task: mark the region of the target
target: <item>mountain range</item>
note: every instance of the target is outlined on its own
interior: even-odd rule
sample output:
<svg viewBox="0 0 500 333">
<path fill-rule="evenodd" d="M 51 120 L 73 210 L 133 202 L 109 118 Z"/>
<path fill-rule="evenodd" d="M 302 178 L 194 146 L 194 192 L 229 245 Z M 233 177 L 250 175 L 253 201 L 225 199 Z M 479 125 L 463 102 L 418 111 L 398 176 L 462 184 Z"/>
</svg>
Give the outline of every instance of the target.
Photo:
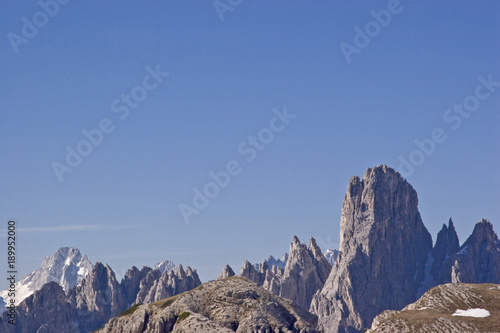
<svg viewBox="0 0 500 333">
<path fill-rule="evenodd" d="M 425 327 L 426 332 L 469 332 L 500 332 L 498 318 L 497 286 L 500 282 L 500 242 L 489 220 L 481 219 L 465 242 L 461 246 L 451 218 L 443 227 L 434 243 L 421 218 L 418 208 L 418 197 L 413 187 L 392 168 L 382 165 L 367 170 L 362 178 L 355 176 L 349 180 L 340 218 L 341 229 L 339 250 L 328 249 L 323 253 L 312 237 L 307 244 L 293 237 L 288 254 L 279 259 L 270 256 L 259 265 L 244 261 L 238 277 L 230 266 L 226 265 L 216 280 L 202 284 L 195 270 L 165 261 L 153 267 L 131 268 L 119 283 L 109 265 L 96 263 L 81 280 L 57 273 L 50 282 L 39 274 L 41 285 L 16 308 L 18 324 L 13 330 L 5 311 L 0 320 L 0 332 L 89 332 L 101 328 L 100 332 L 317 332 L 331 333 L 390 332 L 418 332 L 414 327 Z M 58 267 L 67 260 L 59 255 L 51 262 Z M 481 297 L 482 301 L 470 302 L 473 297 Z M 490 313 L 487 319 L 476 315 Z M 476 316 L 463 316 L 470 312 Z"/>
</svg>

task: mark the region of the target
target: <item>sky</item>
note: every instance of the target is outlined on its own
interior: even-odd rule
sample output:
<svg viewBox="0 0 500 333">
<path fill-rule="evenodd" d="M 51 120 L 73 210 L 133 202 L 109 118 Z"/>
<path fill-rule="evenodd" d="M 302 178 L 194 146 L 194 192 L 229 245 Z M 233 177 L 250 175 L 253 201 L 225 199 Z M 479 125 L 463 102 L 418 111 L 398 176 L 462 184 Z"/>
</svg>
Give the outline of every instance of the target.
<svg viewBox="0 0 500 333">
<path fill-rule="evenodd" d="M 16 221 L 16 260 L 18 279 L 37 268 L 43 259 L 63 246 L 75 246 L 93 262 L 109 263 L 119 278 L 132 266 L 151 266 L 164 258 L 197 269 L 202 281 L 214 280 L 227 262 L 238 272 L 244 260 L 261 263 L 268 255 L 281 256 L 288 248 L 294 234 L 306 243 L 313 236 L 323 249 L 338 247 L 341 208 L 349 178 L 382 163 L 397 169 L 418 192 L 421 217 L 433 238 L 451 216 L 463 243 L 481 218 L 489 219 L 498 233 L 500 229 L 500 130 L 500 42 L 500 3 L 496 1 L 226 1 L 103 1 L 31 0 L 0 2 L 0 56 L 2 84 L 0 91 L 0 188 L 0 267 L 7 271 L 7 222 Z"/>
</svg>

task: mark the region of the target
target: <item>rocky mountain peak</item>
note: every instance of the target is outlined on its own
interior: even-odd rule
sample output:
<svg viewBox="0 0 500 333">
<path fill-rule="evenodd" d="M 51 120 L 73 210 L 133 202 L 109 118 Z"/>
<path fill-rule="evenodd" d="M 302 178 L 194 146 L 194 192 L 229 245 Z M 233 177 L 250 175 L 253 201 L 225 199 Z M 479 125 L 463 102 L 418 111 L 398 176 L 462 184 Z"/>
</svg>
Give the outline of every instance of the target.
<svg viewBox="0 0 500 333">
<path fill-rule="evenodd" d="M 116 279 L 115 273 L 108 265 L 97 262 L 90 273 L 85 277 L 79 285 L 71 289 L 68 294 L 68 301 L 75 309 L 76 315 L 82 323 L 81 329 L 90 331 L 101 326 L 111 317 L 118 315 L 128 304 L 127 300 L 122 288 Z"/>
<path fill-rule="evenodd" d="M 157 263 L 154 265 L 154 269 L 158 269 L 161 273 L 165 273 L 163 272 L 168 271 L 166 272 L 170 271 L 175 270 L 176 266 L 175 265 L 172 261 L 168 260 L 162 260 L 162 261 Z"/>
<path fill-rule="evenodd" d="M 448 260 L 449 265 L 451 265 L 451 282 L 472 283 L 500 283 L 500 242 L 497 235 L 494 231 L 490 220 L 483 219 L 477 222 L 471 235 L 460 248 L 459 251 Z"/>
<path fill-rule="evenodd" d="M 451 265 L 446 265 L 445 262 L 460 249 L 459 240 L 451 218 L 450 218 L 447 227 L 445 223 L 439 233 L 438 233 L 436 242 L 432 252 L 433 261 L 431 270 L 431 274 L 437 284 L 446 283 L 451 282 Z"/>
<path fill-rule="evenodd" d="M 418 209 L 418 200 L 416 192 L 410 184 L 395 170 L 384 165 L 379 165 L 366 171 L 362 180 L 355 176 L 350 178 L 342 207 L 339 256 L 321 292 L 317 293 L 311 303 L 311 311 L 318 314 L 320 326 L 327 332 L 359 332 L 370 325 L 376 315 L 386 309 L 401 309 L 416 299 L 419 288 L 425 277 L 425 268 L 429 253 L 432 248 L 432 238 L 423 224 Z"/>
<path fill-rule="evenodd" d="M 39 268 L 24 277 L 16 283 L 16 305 L 37 290 L 41 289 L 43 285 L 49 282 L 55 282 L 62 286 L 63 290 L 67 292 L 73 287 L 81 282 L 84 277 L 91 271 L 92 265 L 86 256 L 82 256 L 79 250 L 73 247 L 61 247 L 53 254 L 44 258 Z M 3 300 L 7 295 L 8 290 L 0 291 L 0 312 L 4 311 Z"/>
<path fill-rule="evenodd" d="M 127 271 L 124 277 L 121 282 L 121 285 L 127 301 L 130 306 L 135 300 L 140 289 L 140 283 L 152 269 L 149 267 L 144 266 L 140 271 L 137 267 L 133 266 L 132 268 Z"/>
<path fill-rule="evenodd" d="M 289 255 L 281 281 L 280 296 L 291 300 L 295 302 L 299 305 L 305 308 L 309 307 L 312 297 L 317 290 L 322 288 L 329 275 L 331 269 L 331 265 L 323 255 L 314 238 L 310 239 L 308 248 L 303 242 L 302 245 L 295 235 L 290 245 Z"/>
<path fill-rule="evenodd" d="M 225 266 L 219 275 L 217 279 L 219 280 L 234 276 L 235 276 L 235 274 L 231 267 L 227 264 Z"/>
</svg>

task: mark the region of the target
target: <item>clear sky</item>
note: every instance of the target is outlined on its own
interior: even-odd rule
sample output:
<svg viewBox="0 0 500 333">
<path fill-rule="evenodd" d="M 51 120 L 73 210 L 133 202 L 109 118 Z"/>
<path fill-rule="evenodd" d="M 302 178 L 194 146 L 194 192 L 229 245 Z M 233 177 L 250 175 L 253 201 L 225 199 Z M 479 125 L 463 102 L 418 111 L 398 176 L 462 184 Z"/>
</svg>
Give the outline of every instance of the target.
<svg viewBox="0 0 500 333">
<path fill-rule="evenodd" d="M 215 278 L 227 262 L 238 272 L 244 259 L 259 263 L 269 255 L 279 256 L 287 250 L 294 234 L 304 241 L 313 235 L 323 249 L 338 246 L 341 207 L 349 178 L 381 163 L 401 170 L 418 193 L 420 213 L 434 240 L 441 226 L 452 216 L 462 243 L 480 218 L 488 218 L 500 232 L 500 159 L 499 155 L 500 129 L 500 1 L 218 1 L 173 1 L 61 1 L 27 1 L 1 1 L 0 8 L 1 55 L 0 128 L 2 162 L 0 166 L 0 228 L 4 230 L 0 245 L 0 267 L 6 272 L 6 228 L 8 219 L 17 220 L 17 263 L 20 277 L 37 268 L 43 258 L 62 246 L 76 246 L 93 261 L 108 262 L 120 277 L 132 264 L 141 267 L 166 259 L 196 268 L 203 282 Z M 228 169 L 215 187 L 210 175 Z M 205 200 L 195 197 L 195 188 L 213 197 Z M 93 134 L 92 144 L 81 131 Z M 184 207 L 187 223 L 178 207 Z"/>
</svg>

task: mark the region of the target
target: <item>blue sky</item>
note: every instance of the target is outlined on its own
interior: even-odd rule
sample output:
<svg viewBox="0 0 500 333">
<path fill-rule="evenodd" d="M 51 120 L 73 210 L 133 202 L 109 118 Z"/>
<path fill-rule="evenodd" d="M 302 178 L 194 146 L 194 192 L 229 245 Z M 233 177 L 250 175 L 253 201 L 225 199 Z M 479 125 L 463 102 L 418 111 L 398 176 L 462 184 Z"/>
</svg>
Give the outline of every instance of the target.
<svg viewBox="0 0 500 333">
<path fill-rule="evenodd" d="M 19 278 L 37 267 L 43 258 L 62 246 L 76 246 L 93 261 L 108 262 L 119 276 L 133 265 L 141 267 L 165 259 L 197 268 L 203 282 L 214 278 L 227 262 L 237 271 L 245 259 L 258 263 L 271 254 L 277 256 L 288 250 L 293 234 L 306 241 L 312 235 L 323 248 L 338 246 L 341 205 L 349 178 L 381 163 L 400 169 L 401 158 L 415 162 L 414 171 L 405 175 L 419 194 L 419 208 L 424 222 L 434 238 L 442 225 L 452 216 L 462 243 L 472 231 L 475 222 L 484 217 L 490 219 L 498 233 L 500 226 L 499 192 L 500 88 L 493 83 L 486 87 L 479 79 L 500 82 L 499 3 L 495 1 L 363 1 L 243 1 L 220 15 L 210 1 L 73 1 L 58 6 L 51 17 L 40 13 L 42 7 L 35 1 L 0 3 L 2 86 L 0 93 L 1 156 L 0 173 L 0 221 L 17 220 Z M 212 181 L 208 173 L 224 171 L 229 161 L 236 161 L 241 171 L 187 223 L 178 209 L 180 204 L 193 205 L 193 188 L 202 189 Z M 52 166 L 55 161 L 64 165 L 68 146 L 75 151 L 85 137 L 81 131 L 97 129 L 104 118 L 112 128 L 71 173 L 64 173 L 60 182 Z M 242 144 L 250 148 L 249 136 L 260 137 L 267 142 L 251 161 L 237 149 Z M 283 109 L 295 117 L 270 139 L 269 124 Z M 126 107 L 122 96 L 134 93 L 140 100 L 123 120 L 124 111 L 114 112 L 111 105 Z M 390 22 L 376 23 L 371 11 L 391 14 Z M 6 238 L 1 239 L 0 266 L 6 266 Z M 372 36 L 367 46 L 357 37 L 356 27 Z M 157 69 L 170 74 L 156 80 L 145 76 Z M 440 142 L 429 145 L 433 131 L 441 129 Z M 464 104 L 473 111 L 453 112 L 454 104 Z M 358 48 L 346 58 L 340 44 Z M 23 26 L 35 20 L 40 24 L 36 33 Z M 415 139 L 428 144 L 422 149 L 415 144 Z M 145 90 L 143 81 L 156 88 Z"/>
</svg>

